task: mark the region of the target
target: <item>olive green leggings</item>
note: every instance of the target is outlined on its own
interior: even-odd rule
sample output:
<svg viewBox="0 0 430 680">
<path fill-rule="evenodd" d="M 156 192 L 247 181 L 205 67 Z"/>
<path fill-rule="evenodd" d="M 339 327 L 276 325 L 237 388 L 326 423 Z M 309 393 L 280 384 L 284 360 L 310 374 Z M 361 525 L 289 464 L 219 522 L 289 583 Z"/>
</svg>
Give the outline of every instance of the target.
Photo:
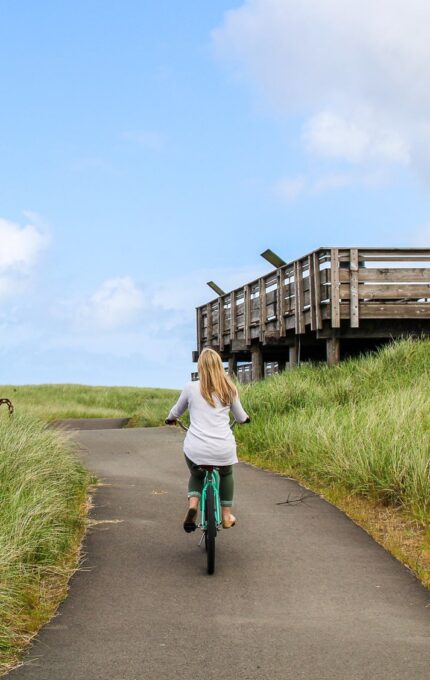
<svg viewBox="0 0 430 680">
<path fill-rule="evenodd" d="M 222 506 L 231 507 L 233 503 L 234 486 L 233 471 L 233 465 L 219 467 L 220 483 L 220 497 Z M 190 472 L 190 477 L 188 485 L 188 498 L 193 497 L 201 498 L 204 480 L 206 472 L 205 470 L 200 469 L 198 465 L 194 463 L 185 455 L 185 459 Z"/>
</svg>

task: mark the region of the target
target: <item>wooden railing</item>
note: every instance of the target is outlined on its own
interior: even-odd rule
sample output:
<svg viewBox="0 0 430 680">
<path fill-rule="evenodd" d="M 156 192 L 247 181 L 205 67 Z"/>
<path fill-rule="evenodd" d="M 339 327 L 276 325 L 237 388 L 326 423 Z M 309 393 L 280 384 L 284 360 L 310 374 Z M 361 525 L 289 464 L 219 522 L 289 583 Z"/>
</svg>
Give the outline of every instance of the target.
<svg viewBox="0 0 430 680">
<path fill-rule="evenodd" d="M 208 303 L 197 308 L 197 345 L 199 353 L 205 346 L 214 346 L 222 352 L 226 346 L 238 341 L 246 347 L 255 339 L 263 343 L 287 335 L 321 330 L 325 325 L 335 329 L 341 327 L 342 320 L 352 328 L 359 328 L 363 321 L 369 319 L 405 319 L 430 318 L 430 249 L 324 248 L 320 248 Z"/>
</svg>

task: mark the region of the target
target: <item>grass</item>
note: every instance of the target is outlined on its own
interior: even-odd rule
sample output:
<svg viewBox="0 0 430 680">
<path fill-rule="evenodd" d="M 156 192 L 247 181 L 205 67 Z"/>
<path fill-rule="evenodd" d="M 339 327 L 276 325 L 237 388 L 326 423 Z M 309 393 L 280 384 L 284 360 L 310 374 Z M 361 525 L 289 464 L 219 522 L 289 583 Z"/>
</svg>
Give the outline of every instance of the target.
<svg viewBox="0 0 430 680">
<path fill-rule="evenodd" d="M 54 384 L 48 385 L 0 386 L 0 396 L 11 399 L 17 413 L 27 413 L 45 420 L 76 418 L 132 418 L 131 425 L 150 426 L 161 424 L 166 414 L 179 395 L 179 391 L 166 389 L 122 387 L 95 387 L 73 384 Z"/>
<path fill-rule="evenodd" d="M 347 512 L 416 572 L 425 583 L 430 586 L 430 398 L 430 340 L 410 340 L 393 343 L 370 355 L 342 363 L 332 369 L 321 365 L 305 365 L 241 389 L 242 400 L 253 419 L 251 427 L 238 429 L 237 435 L 241 457 L 259 466 L 290 475 L 321 493 Z"/>
<path fill-rule="evenodd" d="M 0 420 L 0 673 L 4 672 L 15 663 L 20 652 L 43 623 L 49 620 L 67 591 L 67 582 L 79 560 L 79 548 L 85 525 L 87 496 L 90 477 L 71 452 L 65 439 L 55 432 L 48 430 L 40 421 L 18 411 L 11 420 L 2 413 Z"/>
</svg>

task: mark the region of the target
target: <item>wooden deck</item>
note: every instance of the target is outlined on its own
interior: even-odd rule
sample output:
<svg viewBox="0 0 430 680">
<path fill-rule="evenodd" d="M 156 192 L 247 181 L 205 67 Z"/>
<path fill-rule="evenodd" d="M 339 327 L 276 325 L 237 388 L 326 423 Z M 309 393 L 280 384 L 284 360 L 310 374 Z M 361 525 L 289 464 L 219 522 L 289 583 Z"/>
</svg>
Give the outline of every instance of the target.
<svg viewBox="0 0 430 680">
<path fill-rule="evenodd" d="M 326 360 L 331 366 L 344 356 L 365 350 L 394 338 L 409 335 L 430 335 L 430 249 L 382 249 L 358 248 L 320 248 L 197 308 L 197 351 L 192 353 L 195 362 L 204 347 L 211 347 L 219 351 L 224 360 L 229 362 L 229 371 L 237 373 L 237 362 L 252 362 L 252 379 L 263 378 L 265 362 L 274 362 L 280 371 L 305 359 Z"/>
</svg>

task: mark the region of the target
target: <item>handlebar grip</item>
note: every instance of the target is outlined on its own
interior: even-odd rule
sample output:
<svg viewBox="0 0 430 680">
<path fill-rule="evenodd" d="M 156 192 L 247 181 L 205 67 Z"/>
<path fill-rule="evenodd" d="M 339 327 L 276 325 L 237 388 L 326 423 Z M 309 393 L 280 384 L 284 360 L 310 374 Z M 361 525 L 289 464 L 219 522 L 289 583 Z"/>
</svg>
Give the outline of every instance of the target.
<svg viewBox="0 0 430 680">
<path fill-rule="evenodd" d="M 171 420 L 169 419 L 165 419 L 165 424 L 167 425 L 171 425 L 176 424 L 177 421 L 175 419 Z"/>
</svg>

